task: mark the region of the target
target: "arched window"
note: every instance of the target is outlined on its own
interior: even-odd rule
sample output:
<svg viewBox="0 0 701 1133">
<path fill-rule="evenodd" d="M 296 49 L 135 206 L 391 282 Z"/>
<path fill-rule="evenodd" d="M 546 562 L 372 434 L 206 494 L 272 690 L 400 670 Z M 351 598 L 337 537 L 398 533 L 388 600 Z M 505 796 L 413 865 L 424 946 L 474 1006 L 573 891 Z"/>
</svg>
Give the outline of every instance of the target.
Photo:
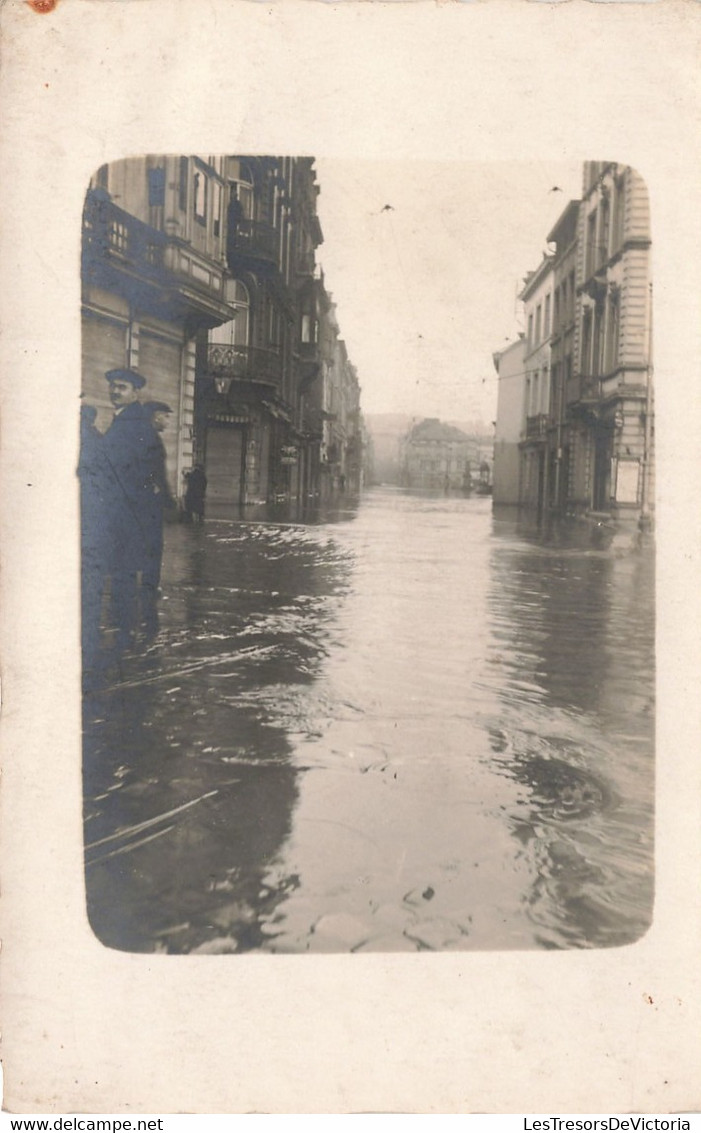
<svg viewBox="0 0 701 1133">
<path fill-rule="evenodd" d="M 239 280 L 227 280 L 226 302 L 235 309 L 235 317 L 229 321 L 211 330 L 209 334 L 209 341 L 213 344 L 223 345 L 248 346 L 250 339 L 250 300 L 248 291 L 245 285 Z"/>
</svg>

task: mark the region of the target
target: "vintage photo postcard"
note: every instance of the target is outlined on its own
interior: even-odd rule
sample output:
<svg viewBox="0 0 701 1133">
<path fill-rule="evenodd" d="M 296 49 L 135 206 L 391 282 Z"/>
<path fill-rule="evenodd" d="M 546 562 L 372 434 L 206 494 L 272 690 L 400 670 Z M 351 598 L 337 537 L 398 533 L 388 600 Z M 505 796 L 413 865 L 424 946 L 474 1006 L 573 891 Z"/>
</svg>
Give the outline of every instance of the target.
<svg viewBox="0 0 701 1133">
<path fill-rule="evenodd" d="M 694 395 L 701 291 L 696 63 L 701 27 L 695 7 L 672 3 L 346 4 L 64 0 L 3 6 L 4 77 L 2 498 L 5 1106 L 12 1112 L 320 1113 L 687 1112 L 697 1108 L 699 982 L 697 624 L 699 401 Z"/>
</svg>

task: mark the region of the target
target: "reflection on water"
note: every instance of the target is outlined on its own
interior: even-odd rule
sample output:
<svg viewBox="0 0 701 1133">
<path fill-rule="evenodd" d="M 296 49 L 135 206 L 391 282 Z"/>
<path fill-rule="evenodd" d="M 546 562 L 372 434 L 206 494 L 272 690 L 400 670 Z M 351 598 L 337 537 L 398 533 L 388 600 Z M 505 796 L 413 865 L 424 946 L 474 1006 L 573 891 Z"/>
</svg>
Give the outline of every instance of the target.
<svg viewBox="0 0 701 1133">
<path fill-rule="evenodd" d="M 104 944 L 128 950 L 177 952 L 303 952 L 598 947 L 633 942 L 650 924 L 652 899 L 654 552 L 584 523 L 542 532 L 492 512 L 489 500 L 414 495 L 384 489 L 331 515 L 215 520 L 200 528 L 169 528 L 164 568 L 161 634 L 147 654 L 127 659 L 109 687 L 85 697 L 86 880 L 90 922 Z"/>
</svg>

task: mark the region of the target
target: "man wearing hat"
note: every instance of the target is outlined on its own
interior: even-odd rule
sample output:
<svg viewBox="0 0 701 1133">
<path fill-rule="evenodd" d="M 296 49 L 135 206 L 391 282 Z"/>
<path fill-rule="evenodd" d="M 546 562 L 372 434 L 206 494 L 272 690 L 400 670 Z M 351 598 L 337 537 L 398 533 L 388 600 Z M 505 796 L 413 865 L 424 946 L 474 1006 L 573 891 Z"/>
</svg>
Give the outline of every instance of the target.
<svg viewBox="0 0 701 1133">
<path fill-rule="evenodd" d="M 138 392 L 146 384 L 143 376 L 132 369 L 114 369 L 104 374 L 109 386 L 109 398 L 115 410 L 113 421 L 104 435 L 103 450 L 111 487 L 108 506 L 108 525 L 110 534 L 111 588 L 112 615 L 117 627 L 117 647 L 120 652 L 132 645 L 137 626 L 138 573 L 147 570 L 153 556 L 154 529 L 154 484 L 162 465 L 162 443 L 138 397 Z"/>
</svg>

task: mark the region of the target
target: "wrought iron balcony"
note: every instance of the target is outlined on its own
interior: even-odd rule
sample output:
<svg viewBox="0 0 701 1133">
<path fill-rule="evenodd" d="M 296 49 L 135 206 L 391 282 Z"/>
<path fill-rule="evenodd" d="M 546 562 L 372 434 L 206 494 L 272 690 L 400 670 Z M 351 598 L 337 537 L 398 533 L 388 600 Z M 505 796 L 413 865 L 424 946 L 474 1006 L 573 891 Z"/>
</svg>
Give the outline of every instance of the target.
<svg viewBox="0 0 701 1133">
<path fill-rule="evenodd" d="M 209 377 L 256 383 L 280 388 L 282 382 L 283 362 L 281 353 L 276 350 L 248 346 L 217 344 L 209 343 L 207 349 L 207 372 Z"/>
<path fill-rule="evenodd" d="M 536 415 L 527 417 L 526 422 L 526 440 L 544 440 L 547 433 L 549 418 L 547 414 L 538 414 Z"/>
</svg>

